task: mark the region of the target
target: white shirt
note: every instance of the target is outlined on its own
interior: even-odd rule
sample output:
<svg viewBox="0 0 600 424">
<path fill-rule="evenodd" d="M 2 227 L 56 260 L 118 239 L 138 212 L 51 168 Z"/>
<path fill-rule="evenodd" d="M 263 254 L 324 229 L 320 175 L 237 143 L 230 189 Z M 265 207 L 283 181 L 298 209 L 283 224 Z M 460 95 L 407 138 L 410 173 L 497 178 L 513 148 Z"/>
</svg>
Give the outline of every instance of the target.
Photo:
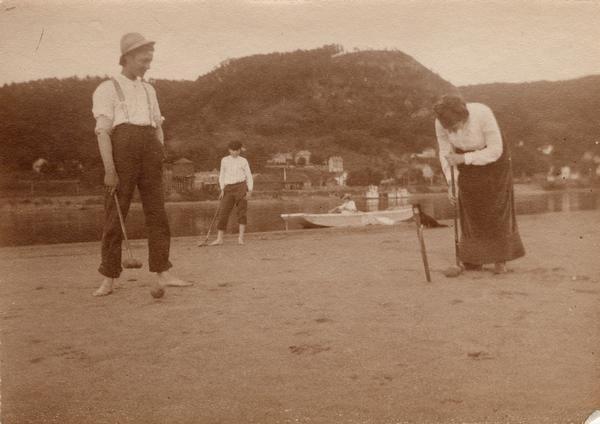
<svg viewBox="0 0 600 424">
<path fill-rule="evenodd" d="M 219 184 L 221 189 L 224 189 L 226 185 L 235 184 L 245 181 L 249 191 L 253 191 L 253 179 L 248 162 L 244 157 L 240 156 L 234 157 L 230 155 L 222 158 L 220 167 Z"/>
<path fill-rule="evenodd" d="M 162 125 L 162 119 L 160 109 L 158 103 L 155 89 L 148 83 L 142 81 L 139 77 L 135 80 L 131 80 L 123 75 L 120 74 L 114 77 L 119 84 L 124 95 L 125 101 L 121 102 L 112 80 L 103 81 L 96 89 L 93 95 L 93 105 L 92 112 L 97 121 L 97 129 L 100 122 L 98 119 L 101 116 L 105 117 L 111 124 L 111 129 L 122 123 L 127 123 L 146 126 L 149 125 L 156 127 Z"/>
<path fill-rule="evenodd" d="M 501 133 L 492 110 L 486 105 L 479 103 L 466 103 L 469 114 L 467 121 L 455 132 L 451 132 L 445 129 L 436 118 L 435 127 L 439 150 L 439 156 L 443 172 L 448 183 L 450 183 L 450 167 L 445 157 L 451 152 L 455 152 L 455 148 L 470 152 L 464 153 L 465 165 L 486 165 L 499 159 L 503 151 Z"/>
<path fill-rule="evenodd" d="M 338 207 L 338 209 L 342 214 L 346 213 L 346 214 L 350 213 L 354 213 L 358 211 L 358 210 L 354 201 L 352 200 L 348 200 Z"/>
</svg>

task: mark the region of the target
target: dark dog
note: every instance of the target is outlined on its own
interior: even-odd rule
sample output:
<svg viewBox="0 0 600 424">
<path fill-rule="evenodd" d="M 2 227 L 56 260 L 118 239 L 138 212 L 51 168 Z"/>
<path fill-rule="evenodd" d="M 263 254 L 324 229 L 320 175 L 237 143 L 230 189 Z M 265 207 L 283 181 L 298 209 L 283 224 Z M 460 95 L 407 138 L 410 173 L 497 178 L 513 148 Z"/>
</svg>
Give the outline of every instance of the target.
<svg viewBox="0 0 600 424">
<path fill-rule="evenodd" d="M 422 224 L 425 228 L 433 228 L 448 227 L 448 225 L 442 224 L 440 223 L 432 217 L 423 212 L 419 207 L 421 225 Z"/>
</svg>

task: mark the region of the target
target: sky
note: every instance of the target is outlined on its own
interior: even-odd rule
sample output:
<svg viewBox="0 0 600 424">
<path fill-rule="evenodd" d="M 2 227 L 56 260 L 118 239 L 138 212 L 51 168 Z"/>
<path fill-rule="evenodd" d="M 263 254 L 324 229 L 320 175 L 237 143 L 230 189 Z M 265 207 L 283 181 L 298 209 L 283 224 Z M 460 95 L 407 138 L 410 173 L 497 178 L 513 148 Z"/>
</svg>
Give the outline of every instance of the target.
<svg viewBox="0 0 600 424">
<path fill-rule="evenodd" d="M 600 74 L 600 1 L 567 0 L 483 1 L 451 0 L 346 1 L 232 0 L 208 1 L 158 0 L 136 1 L 112 0 L 0 0 L 0 84 L 56 77 L 110 75 L 118 72 L 119 42 L 121 35 L 127 32 L 138 32 L 155 41 L 155 58 L 148 76 L 152 78 L 183 79 L 193 80 L 217 67 L 223 60 L 255 54 L 316 48 L 326 44 L 340 44 L 348 51 L 355 49 L 398 49 L 410 55 L 424 65 L 455 85 L 571 79 L 591 74 Z"/>
</svg>

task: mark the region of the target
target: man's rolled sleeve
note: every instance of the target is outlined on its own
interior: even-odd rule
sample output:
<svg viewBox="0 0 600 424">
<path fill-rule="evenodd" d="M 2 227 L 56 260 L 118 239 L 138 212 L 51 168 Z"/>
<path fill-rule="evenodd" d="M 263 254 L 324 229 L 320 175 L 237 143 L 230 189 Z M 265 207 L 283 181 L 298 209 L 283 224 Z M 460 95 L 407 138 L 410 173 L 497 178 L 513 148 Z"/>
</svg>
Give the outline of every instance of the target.
<svg viewBox="0 0 600 424">
<path fill-rule="evenodd" d="M 102 133 L 106 133 L 110 134 L 111 130 L 112 132 L 113 121 L 114 120 L 110 119 L 104 115 L 99 115 L 96 119 L 95 133 L 98 135 Z"/>
<path fill-rule="evenodd" d="M 105 82 L 97 88 L 93 95 L 93 104 L 92 111 L 93 115 L 96 120 L 96 134 L 100 131 L 111 131 L 114 118 L 114 90 Z"/>
</svg>

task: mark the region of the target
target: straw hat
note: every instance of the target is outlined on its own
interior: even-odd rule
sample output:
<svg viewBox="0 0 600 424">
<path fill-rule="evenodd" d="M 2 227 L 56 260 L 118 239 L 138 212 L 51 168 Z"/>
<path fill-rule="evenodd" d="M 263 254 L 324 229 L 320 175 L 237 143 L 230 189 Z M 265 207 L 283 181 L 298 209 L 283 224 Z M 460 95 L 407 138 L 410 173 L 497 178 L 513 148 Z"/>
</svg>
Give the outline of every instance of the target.
<svg viewBox="0 0 600 424">
<path fill-rule="evenodd" d="M 154 45 L 156 42 L 147 39 L 139 33 L 128 33 L 123 35 L 120 41 L 121 58 L 128 53 L 140 47 L 147 45 Z"/>
</svg>

